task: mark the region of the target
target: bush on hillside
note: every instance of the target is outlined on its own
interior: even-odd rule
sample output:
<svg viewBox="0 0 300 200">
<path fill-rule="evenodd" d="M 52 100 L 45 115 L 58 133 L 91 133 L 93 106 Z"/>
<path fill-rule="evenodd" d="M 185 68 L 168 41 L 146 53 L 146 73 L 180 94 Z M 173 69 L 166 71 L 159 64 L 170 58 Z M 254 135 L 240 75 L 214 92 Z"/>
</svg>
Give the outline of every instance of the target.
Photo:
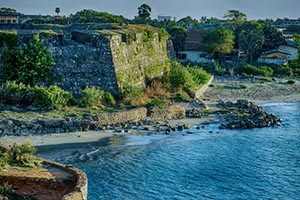
<svg viewBox="0 0 300 200">
<path fill-rule="evenodd" d="M 177 89 L 181 88 L 186 92 L 190 94 L 192 94 L 210 79 L 210 75 L 202 69 L 201 68 L 189 66 L 190 67 L 184 67 L 178 64 L 175 64 L 171 69 L 170 74 L 169 72 L 170 80 L 170 84 L 173 89 Z"/>
<path fill-rule="evenodd" d="M 104 105 L 110 106 L 114 106 L 116 103 L 114 98 L 112 94 L 96 88 L 94 87 L 86 87 L 82 92 L 82 105 L 86 107 L 100 107 Z"/>
<path fill-rule="evenodd" d="M 2 167 L 8 166 L 25 167 L 37 167 L 41 166 L 42 162 L 41 160 L 35 157 L 34 156 L 34 152 L 35 154 L 36 150 L 31 144 L 27 143 L 20 145 L 13 144 L 11 148 L 6 152 L 5 152 L 1 155 L 0 160 L 2 160 L 3 161 L 1 162 L 6 164 Z"/>
<path fill-rule="evenodd" d="M 67 105 L 72 97 L 70 93 L 56 86 L 45 87 L 24 85 L 26 84 L 8 81 L 4 83 L 0 86 L 0 103 L 4 104 L 13 105 L 31 106 L 44 107 L 50 107 L 57 108 L 62 107 Z"/>
<path fill-rule="evenodd" d="M 64 90 L 57 86 L 53 86 L 47 87 L 49 88 L 35 86 L 33 91 L 34 99 L 34 105 L 45 107 L 47 107 L 51 106 L 55 108 L 63 107 L 68 105 L 72 97 L 72 95 L 68 92 Z"/>
<path fill-rule="evenodd" d="M 248 64 L 243 66 L 239 68 L 238 69 L 238 73 L 241 74 L 251 75 L 256 76 L 260 76 L 269 77 L 273 75 L 273 71 L 270 67 L 266 66 L 260 66 L 258 67 L 251 65 Z"/>
</svg>

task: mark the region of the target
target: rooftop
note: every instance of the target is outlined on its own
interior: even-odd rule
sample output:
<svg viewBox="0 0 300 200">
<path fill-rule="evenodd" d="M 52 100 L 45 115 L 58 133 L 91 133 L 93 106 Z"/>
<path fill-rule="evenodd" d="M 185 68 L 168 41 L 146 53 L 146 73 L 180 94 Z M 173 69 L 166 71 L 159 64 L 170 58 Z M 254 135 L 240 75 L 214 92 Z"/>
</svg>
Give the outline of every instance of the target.
<svg viewBox="0 0 300 200">
<path fill-rule="evenodd" d="M 200 49 L 200 45 L 203 40 L 204 32 L 203 30 L 191 30 L 187 32 L 187 37 L 186 35 L 184 50 L 191 51 L 199 51 Z"/>
<path fill-rule="evenodd" d="M 19 16 L 22 14 L 15 12 L 0 12 L 0 16 Z"/>
</svg>

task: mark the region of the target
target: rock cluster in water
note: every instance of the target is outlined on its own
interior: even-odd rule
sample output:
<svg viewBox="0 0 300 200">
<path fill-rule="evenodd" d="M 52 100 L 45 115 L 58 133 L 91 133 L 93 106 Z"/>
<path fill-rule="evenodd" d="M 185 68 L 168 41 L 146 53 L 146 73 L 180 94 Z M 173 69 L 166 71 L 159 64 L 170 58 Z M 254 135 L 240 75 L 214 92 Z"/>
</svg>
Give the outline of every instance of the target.
<svg viewBox="0 0 300 200">
<path fill-rule="evenodd" d="M 280 125 L 281 120 L 272 114 L 269 114 L 262 110 L 262 108 L 246 100 L 239 100 L 235 103 L 231 102 L 220 102 L 218 106 L 223 109 L 224 113 L 226 110 L 229 114 L 228 118 L 229 122 L 221 124 L 220 128 L 225 129 L 248 129 L 259 128 L 276 126 Z"/>
</svg>

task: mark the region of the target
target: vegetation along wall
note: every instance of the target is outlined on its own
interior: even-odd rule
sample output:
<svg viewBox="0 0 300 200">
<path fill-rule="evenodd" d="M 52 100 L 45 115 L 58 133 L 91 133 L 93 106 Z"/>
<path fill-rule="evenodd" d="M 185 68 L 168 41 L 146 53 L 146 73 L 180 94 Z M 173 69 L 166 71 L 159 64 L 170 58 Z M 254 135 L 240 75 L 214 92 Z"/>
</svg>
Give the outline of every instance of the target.
<svg viewBox="0 0 300 200">
<path fill-rule="evenodd" d="M 127 25 L 125 26 L 120 26 L 109 29 L 89 30 L 84 30 L 80 29 L 76 30 L 72 29 L 69 33 L 57 31 L 48 30 L 18 31 L 17 36 L 19 44 L 26 42 L 34 33 L 39 32 L 41 37 L 44 39 L 55 62 L 53 70 L 53 82 L 63 88 L 70 91 L 75 95 L 79 95 L 84 88 L 88 86 L 94 86 L 112 92 L 116 94 L 129 87 L 143 87 L 146 79 L 161 75 L 166 70 L 168 70 L 169 66 L 168 62 L 170 58 L 174 57 L 174 52 L 167 34 L 164 30 L 154 28 L 150 26 L 140 25 Z"/>
</svg>

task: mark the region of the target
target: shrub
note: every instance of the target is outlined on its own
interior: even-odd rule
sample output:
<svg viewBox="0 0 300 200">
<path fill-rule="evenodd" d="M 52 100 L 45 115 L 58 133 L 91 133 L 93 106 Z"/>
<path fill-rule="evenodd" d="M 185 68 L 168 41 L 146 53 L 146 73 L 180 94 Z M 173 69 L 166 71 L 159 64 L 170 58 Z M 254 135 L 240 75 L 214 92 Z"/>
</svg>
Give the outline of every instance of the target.
<svg viewBox="0 0 300 200">
<path fill-rule="evenodd" d="M 226 68 L 225 68 L 221 66 L 217 63 L 215 63 L 214 62 L 213 67 L 214 74 L 221 76 L 225 74 L 226 74 Z"/>
<path fill-rule="evenodd" d="M 28 85 L 22 83 L 18 83 L 9 81 L 7 81 L 0 86 L 0 102 L 4 104 L 12 105 L 16 105 L 31 106 L 31 105 L 41 107 L 48 107 L 53 106 L 51 107 L 57 108 L 62 107 L 67 105 L 72 97 L 70 93 L 56 86 L 44 87 L 36 86 L 32 87 Z"/>
<path fill-rule="evenodd" d="M 295 85 L 297 81 L 295 80 L 288 80 L 287 83 L 288 84 L 293 85 L 294 83 Z"/>
<path fill-rule="evenodd" d="M 12 185 L 8 184 L 10 183 L 5 182 L 3 183 L 1 183 L 0 188 L 0 195 L 3 195 L 9 199 L 14 200 L 36 200 L 36 198 L 30 196 L 24 195 L 19 195 L 13 190 Z"/>
<path fill-rule="evenodd" d="M 148 97 L 151 98 L 163 97 L 167 98 L 169 97 L 169 93 L 166 88 L 159 80 L 155 79 L 151 82 L 150 86 L 147 87 L 145 92 Z"/>
<path fill-rule="evenodd" d="M 170 75 L 170 83 L 173 88 L 182 88 L 193 82 L 193 80 L 187 69 L 182 67 L 177 64 L 171 68 Z"/>
<path fill-rule="evenodd" d="M 17 32 L 15 31 L 2 31 L 1 29 L 0 34 L 0 47 L 7 45 L 5 46 L 9 47 L 15 47 L 17 44 Z"/>
<path fill-rule="evenodd" d="M 4 104 L 13 105 L 30 105 L 33 103 L 33 99 L 29 93 L 30 93 L 30 87 L 22 83 L 17 84 L 16 82 L 12 82 L 8 81 L 8 82 L 3 83 L 0 88 L 0 102 Z"/>
<path fill-rule="evenodd" d="M 168 105 L 168 101 L 166 99 L 162 98 L 156 98 L 152 100 L 146 105 L 147 108 L 154 107 L 158 107 L 163 108 L 167 103 Z"/>
<path fill-rule="evenodd" d="M 8 184 L 10 183 L 5 182 L 1 184 L 0 187 L 0 195 L 5 195 L 13 192 L 12 185 Z"/>
<path fill-rule="evenodd" d="M 4 50 L 4 51 L 1 57 L 3 61 L 4 66 L 3 70 L 4 72 L 4 76 L 6 80 L 15 81 L 19 83 L 21 82 L 26 84 L 33 85 L 39 82 L 43 82 L 49 79 L 54 62 L 44 42 L 39 39 L 38 35 L 35 35 L 32 41 L 27 45 L 17 48 L 12 48 Z"/>
<path fill-rule="evenodd" d="M 190 102 L 191 100 L 190 96 L 186 93 L 183 91 L 179 91 L 175 93 L 175 100 L 182 102 Z"/>
<path fill-rule="evenodd" d="M 28 143 L 26 143 L 24 144 L 19 146 L 15 144 L 13 144 L 11 148 L 6 152 L 2 155 L 2 159 L 10 166 L 23 167 L 40 167 L 42 163 L 43 162 L 39 159 L 33 156 L 33 155 L 36 151 L 36 150 L 33 146 Z"/>
<path fill-rule="evenodd" d="M 103 96 L 103 103 L 106 105 L 111 106 L 115 106 L 116 102 L 113 95 L 111 93 L 107 92 L 105 92 Z"/>
<path fill-rule="evenodd" d="M 88 107 L 97 107 L 101 105 L 101 101 L 103 97 L 104 93 L 105 92 L 94 87 L 86 87 L 82 92 L 82 100 L 83 106 Z"/>
<path fill-rule="evenodd" d="M 124 91 L 121 96 L 122 96 L 122 102 L 127 105 L 136 106 L 143 106 L 147 104 L 150 100 L 148 96 L 146 95 L 144 90 L 140 88 L 132 86 L 127 86 L 125 91 L 124 89 Z"/>
<path fill-rule="evenodd" d="M 206 83 L 207 83 L 207 82 L 211 77 L 211 75 L 209 74 L 204 70 L 200 68 L 194 67 L 188 67 L 188 70 L 194 81 L 195 82 L 200 85 L 202 85 Z"/>
<path fill-rule="evenodd" d="M 178 64 L 176 64 L 171 68 L 170 75 L 170 81 L 171 87 L 177 89 L 181 88 L 186 92 L 190 94 L 194 92 L 198 89 L 205 83 L 209 80 L 210 76 L 209 74 L 200 68 L 194 67 L 188 66 L 190 67 L 184 67 Z"/>
<path fill-rule="evenodd" d="M 68 92 L 62 89 L 57 86 L 53 86 L 47 87 L 49 88 L 35 86 L 32 91 L 33 91 L 33 96 L 34 101 L 33 105 L 46 107 L 49 106 L 53 106 L 54 108 L 58 108 L 63 107 L 68 105 L 72 97 L 72 95 Z"/>
<path fill-rule="evenodd" d="M 256 76 L 260 76 L 269 77 L 273 75 L 273 70 L 269 67 L 266 66 L 256 67 L 248 64 L 238 69 L 240 75 L 241 74 L 252 75 Z"/>
<path fill-rule="evenodd" d="M 114 106 L 116 103 L 114 98 L 112 94 L 96 88 L 94 87 L 86 87 L 82 92 L 82 105 L 86 107 L 100 107 L 103 105 Z"/>
</svg>

